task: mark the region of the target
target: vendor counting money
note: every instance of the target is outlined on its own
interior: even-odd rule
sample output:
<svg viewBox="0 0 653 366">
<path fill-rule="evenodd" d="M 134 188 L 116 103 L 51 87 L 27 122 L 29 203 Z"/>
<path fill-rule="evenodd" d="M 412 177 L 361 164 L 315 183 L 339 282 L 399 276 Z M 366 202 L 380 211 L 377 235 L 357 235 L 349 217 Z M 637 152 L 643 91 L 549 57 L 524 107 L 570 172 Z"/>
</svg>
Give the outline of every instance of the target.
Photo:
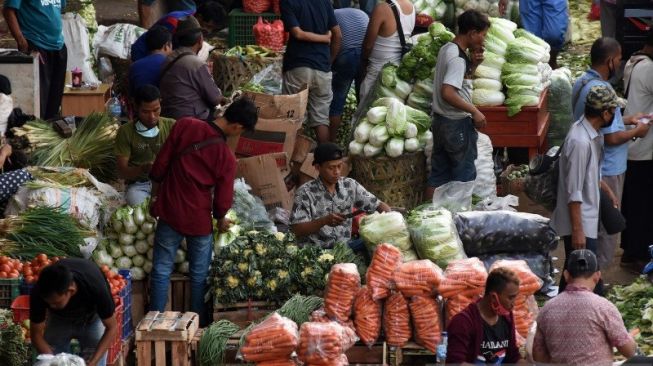
<svg viewBox="0 0 653 366">
<path fill-rule="evenodd" d="M 343 151 L 338 145 L 331 143 L 325 143 L 318 146 L 314 152 L 314 164 L 319 172 L 319 177 L 303 185 L 297 190 L 291 215 L 291 229 L 297 236 L 300 244 L 311 244 L 318 245 L 324 248 L 331 248 L 337 243 L 350 241 L 351 236 L 352 218 L 345 217 L 356 209 L 370 213 L 374 211 L 385 212 L 390 211 L 390 207 L 379 200 L 353 179 L 341 176 L 343 164 Z"/>
</svg>

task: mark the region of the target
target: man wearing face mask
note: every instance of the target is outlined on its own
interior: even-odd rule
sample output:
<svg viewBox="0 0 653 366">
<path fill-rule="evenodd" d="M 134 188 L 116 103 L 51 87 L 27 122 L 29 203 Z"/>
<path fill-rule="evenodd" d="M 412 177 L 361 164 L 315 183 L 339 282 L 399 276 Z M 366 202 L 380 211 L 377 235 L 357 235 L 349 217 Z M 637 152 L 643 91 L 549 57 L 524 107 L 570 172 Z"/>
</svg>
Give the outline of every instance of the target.
<svg viewBox="0 0 653 366">
<path fill-rule="evenodd" d="M 601 170 L 601 180 L 610 190 L 603 189 L 610 197 L 616 207 L 620 207 L 621 203 L 628 157 L 628 142 L 635 138 L 645 137 L 648 132 L 649 124 L 637 122 L 642 116 L 641 112 L 622 118 L 621 108 L 616 108 L 614 122 L 608 126 L 602 127 L 600 131 L 604 138 L 604 154 Z M 576 81 L 572 93 L 572 105 L 574 112 L 574 120 L 580 120 L 585 110 L 587 94 L 592 86 L 601 85 L 613 89 L 608 81 L 613 77 L 621 62 L 621 48 L 618 42 L 611 38 L 604 37 L 595 41 L 591 49 L 591 68 Z M 604 227 L 599 225 L 598 240 L 596 251 L 600 268 L 607 269 L 612 263 L 620 234 L 608 235 Z M 633 125 L 633 128 L 626 130 L 625 125 Z"/>
<path fill-rule="evenodd" d="M 497 268 L 490 273 L 487 278 L 484 297 L 478 301 L 469 305 L 466 309 L 452 318 L 447 327 L 448 339 L 446 363 L 467 365 L 484 364 L 497 365 L 518 363 L 521 358 L 515 337 L 515 327 L 512 309 L 519 292 L 519 277 L 512 271 L 505 268 Z"/>
<path fill-rule="evenodd" d="M 161 108 L 159 90 L 154 86 L 147 84 L 137 89 L 134 95 L 137 119 L 120 127 L 117 136 L 114 150 L 117 158 L 117 165 L 119 176 L 128 184 L 126 192 L 126 202 L 130 205 L 139 205 L 151 194 L 151 184 L 148 176 L 153 163 L 161 147 L 167 138 L 175 121 L 172 119 L 160 117 Z"/>
<path fill-rule="evenodd" d="M 601 168 L 603 152 L 603 137 L 599 131 L 612 125 L 619 108 L 625 107 L 625 101 L 617 96 L 610 86 L 602 84 L 592 86 L 587 93 L 584 116 L 572 125 L 563 144 L 559 159 L 559 173 L 556 206 L 551 219 L 551 226 L 564 241 L 566 257 L 575 249 L 589 249 L 596 254 L 598 242 L 600 195 L 599 190 L 603 189 L 614 195 L 606 184 L 601 181 Z M 593 290 L 599 295 L 603 294 L 602 281 Z M 560 291 L 564 291 L 567 282 L 563 276 L 560 282 Z"/>
</svg>

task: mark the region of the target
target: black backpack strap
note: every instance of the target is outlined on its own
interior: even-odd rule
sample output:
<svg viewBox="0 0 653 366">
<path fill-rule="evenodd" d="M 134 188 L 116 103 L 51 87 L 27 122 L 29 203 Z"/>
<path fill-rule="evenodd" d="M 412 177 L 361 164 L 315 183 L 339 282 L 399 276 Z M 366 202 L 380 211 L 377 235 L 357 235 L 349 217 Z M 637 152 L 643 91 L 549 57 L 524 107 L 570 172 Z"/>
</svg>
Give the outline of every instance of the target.
<svg viewBox="0 0 653 366">
<path fill-rule="evenodd" d="M 402 48 L 403 50 L 406 46 L 406 42 L 403 30 L 400 19 L 399 10 L 396 5 L 392 0 L 386 0 L 386 2 L 390 7 L 392 10 L 394 14 L 395 19 L 397 28 L 397 30 Z"/>
<path fill-rule="evenodd" d="M 194 53 L 192 52 L 187 51 L 180 54 L 178 56 L 165 66 L 160 75 L 161 80 L 165 74 L 181 59 L 186 56 L 194 55 Z"/>
<path fill-rule="evenodd" d="M 197 143 L 192 144 L 188 146 L 178 154 L 176 159 L 177 161 L 180 157 L 192 152 L 200 150 L 208 146 L 225 142 L 224 137 L 215 137 L 207 139 Z"/>
</svg>

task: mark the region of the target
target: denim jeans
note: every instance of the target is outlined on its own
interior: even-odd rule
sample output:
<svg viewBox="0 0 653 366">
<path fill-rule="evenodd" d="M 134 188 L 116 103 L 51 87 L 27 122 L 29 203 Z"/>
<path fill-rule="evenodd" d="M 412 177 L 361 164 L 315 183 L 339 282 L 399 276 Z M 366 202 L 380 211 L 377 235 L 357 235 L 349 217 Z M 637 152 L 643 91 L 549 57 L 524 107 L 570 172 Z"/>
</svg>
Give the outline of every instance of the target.
<svg viewBox="0 0 653 366">
<path fill-rule="evenodd" d="M 213 235 L 197 236 L 186 236 L 180 233 L 161 220 L 157 224 L 154 243 L 153 260 L 153 267 L 150 276 L 151 295 L 150 300 L 150 311 L 163 311 L 166 306 L 170 276 L 173 271 L 175 255 L 183 239 L 186 239 L 188 251 L 189 273 L 191 288 L 191 311 L 200 315 L 200 325 L 208 324 L 208 315 L 205 300 L 205 295 L 208 287 L 207 278 L 212 255 L 213 243 Z"/>
<path fill-rule="evenodd" d="M 104 333 L 105 327 L 97 315 L 86 318 L 78 319 L 73 319 L 63 318 L 49 312 L 44 336 L 47 343 L 52 347 L 55 354 L 64 352 L 70 354 L 70 344 L 72 339 L 77 339 L 80 345 L 81 351 L 81 357 L 87 361 L 94 355 L 96 348 Z M 106 366 L 106 351 L 97 366 Z"/>
<path fill-rule="evenodd" d="M 438 187 L 452 181 L 466 182 L 476 180 L 476 175 L 475 160 L 477 156 L 477 144 L 478 134 L 475 128 L 471 117 L 459 120 L 454 120 L 441 116 L 436 115 L 433 122 L 432 129 L 434 141 L 431 163 L 431 172 L 427 182 L 429 187 Z"/>
<path fill-rule="evenodd" d="M 352 83 L 356 76 L 359 70 L 361 50 L 356 48 L 349 48 L 351 49 L 342 50 L 335 60 L 332 69 L 332 81 L 333 99 L 330 106 L 329 116 L 341 116 L 343 112 L 346 99 Z"/>
<path fill-rule="evenodd" d="M 574 251 L 572 244 L 572 236 L 564 236 L 563 239 L 565 247 L 565 260 L 563 268 L 563 272 L 567 267 L 567 260 L 572 251 Z M 586 248 L 596 254 L 598 246 L 598 240 L 596 239 L 586 237 Z M 604 295 L 603 282 L 601 278 L 596 286 L 594 290 L 595 294 L 602 296 Z M 564 275 L 562 273 L 559 288 L 559 293 L 565 290 L 567 284 Z"/>
<path fill-rule="evenodd" d="M 139 205 L 145 201 L 151 194 L 151 185 L 150 181 L 146 181 L 142 182 L 135 182 L 128 185 L 125 195 L 125 198 L 128 205 L 134 206 Z"/>
</svg>

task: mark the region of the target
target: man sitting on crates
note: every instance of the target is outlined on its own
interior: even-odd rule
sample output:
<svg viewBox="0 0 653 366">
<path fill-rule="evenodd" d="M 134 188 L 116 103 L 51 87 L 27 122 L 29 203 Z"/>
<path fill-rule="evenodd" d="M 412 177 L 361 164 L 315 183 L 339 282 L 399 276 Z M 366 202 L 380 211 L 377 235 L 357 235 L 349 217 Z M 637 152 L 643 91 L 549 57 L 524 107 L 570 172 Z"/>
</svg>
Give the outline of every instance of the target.
<svg viewBox="0 0 653 366">
<path fill-rule="evenodd" d="M 297 236 L 301 244 L 317 245 L 324 248 L 331 248 L 337 243 L 350 241 L 352 225 L 352 214 L 354 208 L 369 213 L 374 211 L 387 212 L 391 210 L 387 204 L 382 202 L 364 188 L 361 184 L 350 178 L 341 176 L 343 164 L 343 152 L 338 145 L 331 143 L 325 143 L 318 146 L 314 152 L 314 164 L 319 172 L 319 177 L 301 186 L 296 192 L 290 220 L 292 230 Z M 350 244 L 354 251 L 363 250 L 362 243 L 358 247 Z"/>
<path fill-rule="evenodd" d="M 114 339 L 120 336 L 115 313 L 115 305 L 106 278 L 97 265 L 89 260 L 72 258 L 61 260 L 44 268 L 30 296 L 30 329 L 31 343 L 39 354 L 47 354 L 70 353 L 70 343 L 73 338 L 79 341 L 82 355 L 88 366 L 106 366 L 106 353 Z"/>
</svg>

